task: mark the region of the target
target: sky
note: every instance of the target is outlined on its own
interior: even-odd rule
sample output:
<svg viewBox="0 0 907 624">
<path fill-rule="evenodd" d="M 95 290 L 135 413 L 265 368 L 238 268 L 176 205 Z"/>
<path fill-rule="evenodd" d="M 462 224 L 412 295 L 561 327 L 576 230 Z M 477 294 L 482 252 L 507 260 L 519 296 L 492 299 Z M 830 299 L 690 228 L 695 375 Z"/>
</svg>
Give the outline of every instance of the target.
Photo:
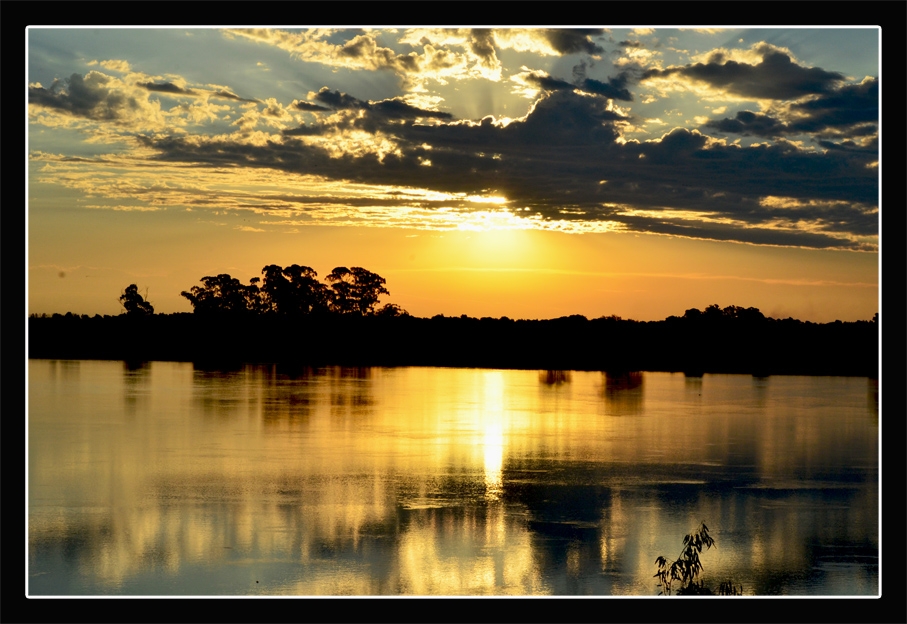
<svg viewBox="0 0 907 624">
<path fill-rule="evenodd" d="M 119 314 L 118 296 L 133 282 L 160 313 L 192 311 L 181 295 L 208 275 L 227 273 L 247 283 L 268 264 L 310 266 L 322 278 L 337 266 L 361 266 L 384 277 L 391 295 L 381 298 L 419 316 L 550 318 L 574 314 L 656 320 L 710 305 L 756 307 L 769 316 L 818 322 L 868 320 L 879 310 L 879 28 L 161 28 L 32 28 L 27 29 L 27 280 L 29 313 Z"/>
</svg>

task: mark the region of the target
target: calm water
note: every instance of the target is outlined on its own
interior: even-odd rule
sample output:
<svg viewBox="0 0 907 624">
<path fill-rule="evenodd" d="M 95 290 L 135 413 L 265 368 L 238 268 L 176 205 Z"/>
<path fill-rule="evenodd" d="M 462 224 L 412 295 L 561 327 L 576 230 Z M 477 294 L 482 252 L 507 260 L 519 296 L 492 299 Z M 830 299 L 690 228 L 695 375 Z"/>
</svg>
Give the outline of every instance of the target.
<svg viewBox="0 0 907 624">
<path fill-rule="evenodd" d="M 745 594 L 877 595 L 879 587 L 878 388 L 867 378 L 710 375 L 696 379 L 662 372 L 609 376 L 600 373 L 424 368 L 283 370 L 256 365 L 233 371 L 204 371 L 185 363 L 156 362 L 130 367 L 121 362 L 30 360 L 29 365 L 29 594 L 226 595 L 656 595 L 655 557 L 677 558 L 684 535 L 705 520 L 718 547 L 702 553 L 703 578 L 713 589 L 725 578 L 743 584 Z"/>
</svg>

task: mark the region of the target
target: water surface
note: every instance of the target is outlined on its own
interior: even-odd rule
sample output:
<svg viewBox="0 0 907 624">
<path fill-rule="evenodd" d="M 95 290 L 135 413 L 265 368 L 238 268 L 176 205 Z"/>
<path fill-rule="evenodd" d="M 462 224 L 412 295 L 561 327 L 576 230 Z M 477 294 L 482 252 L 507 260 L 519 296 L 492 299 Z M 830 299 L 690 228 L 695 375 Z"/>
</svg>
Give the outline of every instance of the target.
<svg viewBox="0 0 907 624">
<path fill-rule="evenodd" d="M 875 381 L 864 378 L 713 375 L 693 379 L 680 374 L 413 368 L 339 368 L 283 370 L 270 366 L 248 366 L 232 371 L 199 370 L 187 363 L 29 360 L 29 594 L 38 595 L 656 595 L 655 557 L 678 557 L 684 535 L 705 520 L 718 546 L 702 554 L 703 578 L 713 589 L 725 578 L 743 585 L 746 595 L 878 595 L 878 393 Z"/>
</svg>

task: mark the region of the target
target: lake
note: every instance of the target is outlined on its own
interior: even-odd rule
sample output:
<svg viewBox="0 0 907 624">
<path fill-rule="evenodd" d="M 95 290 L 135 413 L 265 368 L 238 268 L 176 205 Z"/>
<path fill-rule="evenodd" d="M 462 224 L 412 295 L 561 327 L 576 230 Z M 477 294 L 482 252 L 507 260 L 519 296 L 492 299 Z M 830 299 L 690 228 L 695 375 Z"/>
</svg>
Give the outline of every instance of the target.
<svg viewBox="0 0 907 624">
<path fill-rule="evenodd" d="M 685 535 L 705 521 L 717 546 L 702 552 L 702 580 L 713 589 L 726 579 L 743 586 L 745 595 L 879 595 L 879 424 L 877 380 L 858 377 L 703 375 L 426 368 L 300 368 L 248 365 L 235 370 L 202 370 L 189 363 L 28 360 L 28 595 L 578 595 L 657 596 L 656 557 L 677 558 Z"/>
</svg>

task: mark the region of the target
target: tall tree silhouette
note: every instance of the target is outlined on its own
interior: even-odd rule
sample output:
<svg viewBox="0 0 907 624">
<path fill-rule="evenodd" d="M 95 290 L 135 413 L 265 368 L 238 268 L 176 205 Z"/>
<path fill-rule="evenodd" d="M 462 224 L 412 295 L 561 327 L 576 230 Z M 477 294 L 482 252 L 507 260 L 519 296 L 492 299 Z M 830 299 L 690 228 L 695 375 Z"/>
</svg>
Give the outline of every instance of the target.
<svg viewBox="0 0 907 624">
<path fill-rule="evenodd" d="M 311 267 L 294 265 L 285 268 L 275 265 L 267 265 L 262 270 L 264 281 L 261 289 L 264 295 L 264 304 L 267 311 L 284 316 L 304 315 L 323 311 L 327 309 L 327 287 L 316 280 L 317 274 Z"/>
<path fill-rule="evenodd" d="M 389 291 L 383 285 L 387 282 L 384 278 L 361 267 L 336 267 L 325 279 L 330 283 L 332 292 L 331 303 L 331 310 L 343 314 L 372 315 L 381 294 L 390 295 Z"/>
<path fill-rule="evenodd" d="M 206 276 L 201 278 L 202 286 L 194 286 L 188 291 L 181 292 L 181 296 L 189 300 L 195 313 L 206 315 L 222 315 L 227 314 L 234 315 L 248 313 L 260 313 L 264 309 L 258 284 L 260 278 L 253 278 L 248 286 L 243 285 L 238 279 L 232 277 L 228 274 L 220 274 L 216 276 Z"/>
<path fill-rule="evenodd" d="M 142 316 L 154 314 L 154 309 L 150 302 L 146 301 L 139 292 L 136 284 L 130 284 L 119 298 L 120 302 L 126 310 L 127 315 L 132 316 Z"/>
</svg>

